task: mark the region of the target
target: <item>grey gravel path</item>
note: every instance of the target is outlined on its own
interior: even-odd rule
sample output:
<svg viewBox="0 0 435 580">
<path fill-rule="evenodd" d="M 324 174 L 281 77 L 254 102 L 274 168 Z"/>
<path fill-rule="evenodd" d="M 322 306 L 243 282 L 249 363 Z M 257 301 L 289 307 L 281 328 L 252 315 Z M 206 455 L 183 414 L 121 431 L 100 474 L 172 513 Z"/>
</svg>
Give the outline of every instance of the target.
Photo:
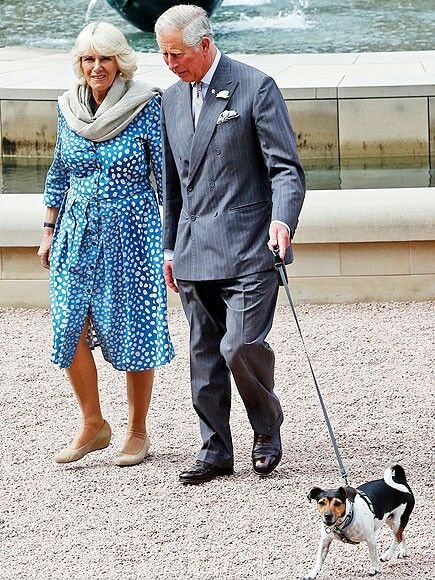
<svg viewBox="0 0 435 580">
<path fill-rule="evenodd" d="M 280 307 L 269 339 L 277 355 L 277 388 L 287 417 L 282 429 L 284 452 L 282 464 L 270 478 L 259 480 L 250 470 L 250 451 L 252 434 L 238 395 L 234 394 L 232 424 L 236 455 L 236 475 L 196 487 L 181 487 L 176 474 L 193 460 L 200 442 L 196 417 L 190 405 L 187 328 L 182 312 L 176 308 L 170 310 L 170 326 L 177 353 L 175 361 L 158 371 L 149 422 L 153 453 L 142 466 L 120 469 L 111 462 L 123 439 L 126 421 L 124 378 L 97 355 L 104 412 L 114 431 L 112 446 L 65 467 L 52 462 L 53 453 L 69 441 L 79 422 L 78 410 L 63 373 L 49 362 L 51 334 L 49 314 L 44 310 L 0 310 L 0 442 L 0 580 L 34 579 L 47 580 L 158 580 L 283 580 L 301 578 L 312 566 L 318 539 L 319 524 L 314 507 L 305 497 L 312 485 L 334 486 L 341 483 L 313 385 L 289 308 Z M 413 303 L 297 307 L 301 323 L 353 485 L 381 476 L 386 466 L 400 461 L 418 500 L 408 528 L 409 558 L 384 564 L 382 579 L 434 579 L 434 529 L 433 470 L 435 357 L 435 302 Z M 363 578 L 369 569 L 366 545 L 352 546 L 335 542 L 319 579 L 327 580 Z M 390 539 L 386 527 L 379 536 L 382 549 Z"/>
</svg>

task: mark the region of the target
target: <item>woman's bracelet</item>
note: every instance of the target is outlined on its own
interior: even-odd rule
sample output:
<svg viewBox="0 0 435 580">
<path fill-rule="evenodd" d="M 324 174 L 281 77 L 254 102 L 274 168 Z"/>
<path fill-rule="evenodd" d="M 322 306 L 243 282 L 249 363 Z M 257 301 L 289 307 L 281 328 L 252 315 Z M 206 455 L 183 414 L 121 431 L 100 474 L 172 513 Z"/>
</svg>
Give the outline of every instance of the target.
<svg viewBox="0 0 435 580">
<path fill-rule="evenodd" d="M 44 221 L 43 226 L 44 228 L 48 228 L 53 229 L 55 228 L 55 223 L 45 222 Z"/>
</svg>

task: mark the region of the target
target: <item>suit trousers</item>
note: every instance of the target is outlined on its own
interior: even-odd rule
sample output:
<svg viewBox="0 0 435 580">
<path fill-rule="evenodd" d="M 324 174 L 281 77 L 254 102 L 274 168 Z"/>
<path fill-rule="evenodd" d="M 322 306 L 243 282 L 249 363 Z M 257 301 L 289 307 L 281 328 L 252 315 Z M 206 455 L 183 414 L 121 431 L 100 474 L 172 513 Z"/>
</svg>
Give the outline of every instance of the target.
<svg viewBox="0 0 435 580">
<path fill-rule="evenodd" d="M 243 401 L 253 430 L 258 433 L 272 435 L 278 431 L 283 419 L 281 404 L 274 392 L 274 367 L 275 359 L 273 351 L 265 339 L 272 326 L 278 291 L 278 276 L 274 269 L 235 278 L 209 281 L 193 281 L 177 280 L 182 304 L 190 326 L 190 363 L 192 398 L 194 408 L 199 417 L 203 444 L 197 458 L 222 467 L 232 466 L 233 462 L 233 449 L 230 425 L 231 393 L 231 373 Z"/>
</svg>

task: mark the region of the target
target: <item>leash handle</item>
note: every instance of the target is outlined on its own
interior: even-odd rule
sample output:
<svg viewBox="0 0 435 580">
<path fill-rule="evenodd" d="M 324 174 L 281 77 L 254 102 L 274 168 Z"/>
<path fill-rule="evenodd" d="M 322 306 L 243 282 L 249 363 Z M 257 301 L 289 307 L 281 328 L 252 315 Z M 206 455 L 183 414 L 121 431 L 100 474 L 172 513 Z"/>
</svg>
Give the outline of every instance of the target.
<svg viewBox="0 0 435 580">
<path fill-rule="evenodd" d="M 296 312 L 289 288 L 287 274 L 285 265 L 279 254 L 279 247 L 275 246 L 272 250 L 274 258 L 274 265 L 280 277 L 280 284 L 284 287 L 296 324 L 304 349 L 308 362 L 314 382 L 327 427 L 339 467 L 340 473 L 344 480 L 346 485 L 349 485 L 348 480 L 348 476 L 344 465 L 341 456 L 328 415 L 314 370 L 311 362 Z"/>
<path fill-rule="evenodd" d="M 280 256 L 279 252 L 279 248 L 278 246 L 274 246 L 272 250 L 272 253 L 274 257 L 274 266 L 275 268 L 278 272 L 278 274 L 284 273 L 285 279 L 288 284 L 288 279 L 287 274 L 284 263 Z M 283 282 L 281 276 L 279 276 L 279 285 L 283 286 Z"/>
</svg>

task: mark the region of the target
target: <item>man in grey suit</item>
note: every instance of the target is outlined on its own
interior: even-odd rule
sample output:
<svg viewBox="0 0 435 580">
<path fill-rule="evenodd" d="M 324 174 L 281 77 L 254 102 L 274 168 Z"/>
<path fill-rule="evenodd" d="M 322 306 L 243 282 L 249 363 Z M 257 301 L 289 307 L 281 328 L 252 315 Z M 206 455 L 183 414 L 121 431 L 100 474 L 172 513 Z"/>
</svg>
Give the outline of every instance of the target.
<svg viewBox="0 0 435 580">
<path fill-rule="evenodd" d="M 292 260 L 290 244 L 296 228 L 305 193 L 304 173 L 299 161 L 285 103 L 274 81 L 264 73 L 221 54 L 215 45 L 206 12 L 197 6 L 179 5 L 166 10 L 155 23 L 156 38 L 166 64 L 181 79 L 163 95 L 162 122 L 164 157 L 164 272 L 167 285 L 179 294 L 190 326 L 190 352 L 192 401 L 199 418 L 203 444 L 195 463 L 180 474 L 180 481 L 187 484 L 202 483 L 220 475 L 232 475 L 234 466 L 233 449 L 230 427 L 231 373 L 244 403 L 253 431 L 252 464 L 255 474 L 267 475 L 275 469 L 282 456 L 280 429 L 283 418 L 282 408 L 274 390 L 274 353 L 265 339 L 272 325 L 278 290 L 278 278 L 271 250 L 278 245 L 281 258 L 288 263 Z"/>
</svg>

